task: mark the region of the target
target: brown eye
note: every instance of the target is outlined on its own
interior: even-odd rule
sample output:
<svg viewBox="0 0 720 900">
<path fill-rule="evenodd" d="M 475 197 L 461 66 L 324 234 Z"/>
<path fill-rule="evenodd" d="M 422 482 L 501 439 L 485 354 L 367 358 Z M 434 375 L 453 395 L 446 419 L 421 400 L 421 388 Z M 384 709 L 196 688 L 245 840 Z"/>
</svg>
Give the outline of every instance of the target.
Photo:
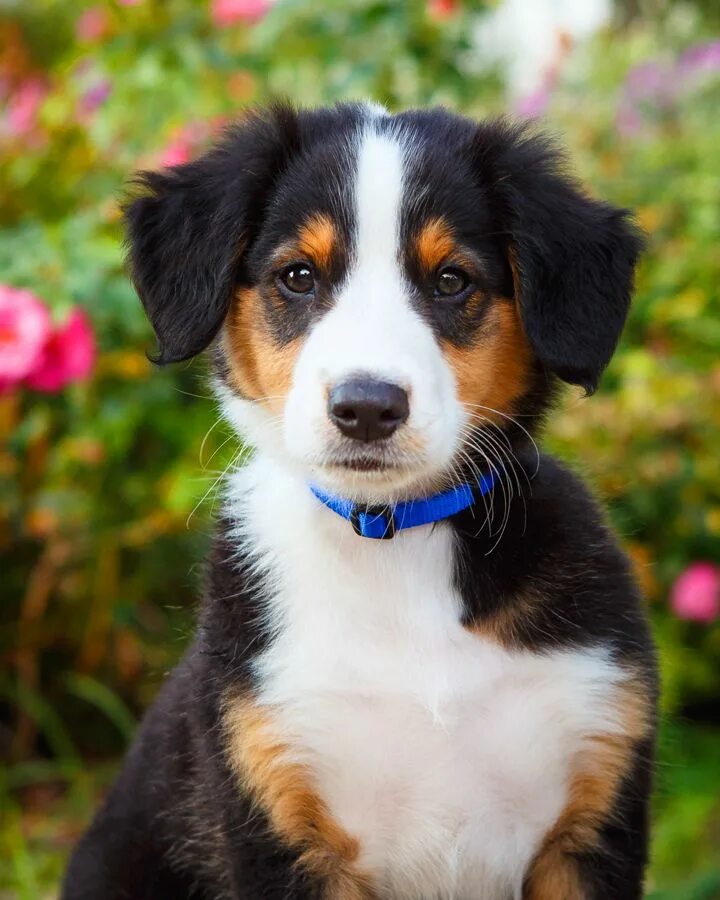
<svg viewBox="0 0 720 900">
<path fill-rule="evenodd" d="M 315 284 L 313 272 L 309 265 L 302 263 L 298 263 L 288 267 L 280 274 L 280 280 L 284 286 L 291 292 L 297 294 L 306 294 L 310 293 L 314 290 Z"/>
<path fill-rule="evenodd" d="M 455 297 L 463 292 L 467 287 L 469 283 L 469 277 L 461 270 L 454 267 L 445 267 L 439 271 L 435 288 L 437 296 L 450 298 Z"/>
</svg>

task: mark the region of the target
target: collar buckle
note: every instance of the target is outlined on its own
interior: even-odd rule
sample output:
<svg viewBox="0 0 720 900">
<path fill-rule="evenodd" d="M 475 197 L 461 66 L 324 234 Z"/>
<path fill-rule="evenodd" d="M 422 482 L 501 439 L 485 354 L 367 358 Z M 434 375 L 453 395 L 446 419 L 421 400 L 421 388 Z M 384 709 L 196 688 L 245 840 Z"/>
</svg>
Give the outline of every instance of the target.
<svg viewBox="0 0 720 900">
<path fill-rule="evenodd" d="M 361 515 L 374 520 L 379 518 L 384 520 L 386 524 L 382 534 L 375 539 L 390 540 L 395 536 L 397 530 L 393 508 L 387 505 L 357 504 L 357 503 L 352 506 L 349 517 L 349 520 L 355 533 L 361 537 L 371 537 L 364 532 L 362 526 Z"/>
</svg>

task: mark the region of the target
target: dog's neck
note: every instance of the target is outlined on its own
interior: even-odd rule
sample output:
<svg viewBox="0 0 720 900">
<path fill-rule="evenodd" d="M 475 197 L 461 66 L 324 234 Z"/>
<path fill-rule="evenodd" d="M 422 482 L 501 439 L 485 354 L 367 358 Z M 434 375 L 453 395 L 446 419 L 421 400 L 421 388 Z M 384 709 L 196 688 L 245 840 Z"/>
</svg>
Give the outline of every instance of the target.
<svg viewBox="0 0 720 900">
<path fill-rule="evenodd" d="M 401 502 L 376 504 L 357 503 L 348 498 L 329 493 L 310 483 L 310 490 L 320 502 L 350 524 L 357 536 L 373 540 L 391 540 L 401 531 L 432 524 L 442 521 L 485 500 L 502 474 L 500 468 L 488 468 L 487 472 L 472 476 L 470 480 L 463 480 L 442 491 Z"/>
<path fill-rule="evenodd" d="M 290 614 L 305 622 L 306 616 L 320 629 L 321 622 L 315 618 L 319 607 L 328 615 L 347 615 L 352 621 L 376 623 L 387 615 L 397 615 L 401 605 L 411 616 L 413 591 L 406 590 L 408 577 L 423 583 L 437 583 L 437 594 L 445 594 L 453 565 L 453 534 L 446 522 L 405 530 L 393 540 L 368 540 L 357 537 L 348 522 L 326 507 L 312 494 L 305 479 L 271 458 L 258 455 L 244 468 L 234 473 L 229 481 L 225 512 L 232 525 L 230 541 L 242 555 L 243 563 L 254 574 L 253 582 L 259 589 L 257 596 L 265 617 L 276 624 Z M 396 597 L 392 603 L 386 602 L 389 596 Z"/>
<path fill-rule="evenodd" d="M 274 456 L 258 452 L 247 465 L 233 473 L 228 482 L 226 512 L 240 535 L 251 538 L 248 543 L 266 545 L 271 535 L 272 542 L 286 547 L 291 544 L 301 545 L 309 531 L 329 549 L 333 546 L 352 547 L 357 551 L 358 545 L 404 543 L 408 535 L 415 532 L 425 534 L 437 524 L 450 519 L 456 511 L 450 507 L 427 516 L 428 521 L 398 530 L 394 541 L 359 540 L 350 515 L 338 514 L 338 507 L 350 509 L 355 505 L 350 499 L 339 498 L 340 504 L 322 502 L 306 474 L 286 464 Z M 482 471 L 479 465 L 473 471 L 464 473 L 456 485 L 468 485 L 470 479 L 484 479 L 481 488 L 473 498 L 474 504 L 459 503 L 458 507 L 475 519 L 479 530 L 486 530 L 491 537 L 494 525 L 502 521 L 507 503 L 521 494 L 528 494 L 535 460 L 528 454 L 518 456 L 515 462 L 496 463 Z M 383 502 L 375 501 L 372 506 L 406 509 L 415 498 L 409 497 L 398 506 L 395 498 Z M 418 495 L 419 502 L 434 499 L 448 493 L 446 489 L 440 493 Z M 372 532 L 365 537 L 372 538 L 383 536 Z"/>
</svg>

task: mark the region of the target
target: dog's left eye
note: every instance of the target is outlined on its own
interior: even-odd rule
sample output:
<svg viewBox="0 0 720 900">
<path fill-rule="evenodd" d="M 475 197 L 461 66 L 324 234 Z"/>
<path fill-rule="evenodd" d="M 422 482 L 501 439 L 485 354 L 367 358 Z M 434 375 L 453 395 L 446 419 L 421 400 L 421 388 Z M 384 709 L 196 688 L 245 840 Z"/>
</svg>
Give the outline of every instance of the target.
<svg viewBox="0 0 720 900">
<path fill-rule="evenodd" d="M 298 263 L 287 267 L 280 275 L 279 278 L 283 286 L 289 291 L 295 294 L 307 294 L 312 292 L 315 286 L 315 282 L 313 272 L 309 265 L 304 263 Z"/>
<path fill-rule="evenodd" d="M 470 280 L 466 273 L 456 267 L 447 266 L 441 269 L 438 273 L 435 286 L 436 296 L 441 298 L 445 297 L 450 298 L 455 297 L 463 292 L 467 287 Z"/>
</svg>

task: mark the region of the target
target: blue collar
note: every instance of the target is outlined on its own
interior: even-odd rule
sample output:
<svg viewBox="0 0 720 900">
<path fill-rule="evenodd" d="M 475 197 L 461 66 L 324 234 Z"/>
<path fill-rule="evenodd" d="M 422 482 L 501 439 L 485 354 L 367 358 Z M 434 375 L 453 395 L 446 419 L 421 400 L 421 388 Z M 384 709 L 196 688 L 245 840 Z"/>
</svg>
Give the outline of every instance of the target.
<svg viewBox="0 0 720 900">
<path fill-rule="evenodd" d="M 481 477 L 477 484 L 462 483 L 448 490 L 429 497 L 402 502 L 392 506 L 356 504 L 349 500 L 329 495 L 314 485 L 310 485 L 311 491 L 324 505 L 351 523 L 356 535 L 372 539 L 389 539 L 402 530 L 436 522 L 450 517 L 470 507 L 481 497 L 489 493 L 494 484 L 495 476 L 492 472 Z"/>
</svg>

